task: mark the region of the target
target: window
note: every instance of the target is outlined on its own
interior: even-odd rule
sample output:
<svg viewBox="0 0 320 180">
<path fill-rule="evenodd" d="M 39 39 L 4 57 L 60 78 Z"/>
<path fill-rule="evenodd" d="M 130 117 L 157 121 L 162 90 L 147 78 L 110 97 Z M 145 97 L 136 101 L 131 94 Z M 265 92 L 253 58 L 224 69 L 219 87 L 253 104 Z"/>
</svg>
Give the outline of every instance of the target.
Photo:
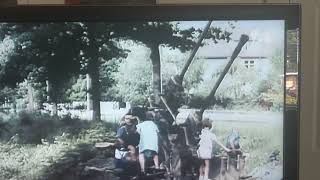
<svg viewBox="0 0 320 180">
<path fill-rule="evenodd" d="M 254 60 L 249 60 L 251 61 L 245 60 L 244 63 L 245 67 L 248 68 L 253 68 L 254 66 Z"/>
</svg>

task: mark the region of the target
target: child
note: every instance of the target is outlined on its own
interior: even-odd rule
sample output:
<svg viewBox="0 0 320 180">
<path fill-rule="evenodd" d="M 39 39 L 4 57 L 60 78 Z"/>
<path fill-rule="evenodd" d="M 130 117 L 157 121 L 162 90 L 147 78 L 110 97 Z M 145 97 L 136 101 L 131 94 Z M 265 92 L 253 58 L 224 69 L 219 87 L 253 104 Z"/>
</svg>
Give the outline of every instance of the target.
<svg viewBox="0 0 320 180">
<path fill-rule="evenodd" d="M 127 161 L 135 161 L 137 160 L 136 153 L 136 146 L 138 145 L 139 141 L 139 135 L 136 131 L 136 127 L 137 121 L 136 117 L 135 117 L 131 115 L 125 115 L 122 126 L 118 129 L 117 134 L 117 140 L 115 144 L 116 148 L 115 153 L 116 164 L 116 168 L 119 168 L 124 169 Z"/>
<path fill-rule="evenodd" d="M 232 130 L 230 134 L 227 139 L 227 147 L 233 151 L 238 150 L 240 150 L 240 136 L 238 131 L 234 128 L 232 128 Z"/>
<path fill-rule="evenodd" d="M 210 159 L 212 159 L 213 142 L 217 143 L 220 147 L 222 147 L 225 151 L 229 152 L 231 151 L 222 144 L 222 143 L 218 141 L 215 135 L 211 131 L 212 126 L 212 122 L 208 119 L 204 119 L 202 122 L 202 130 L 200 136 L 200 138 L 199 147 L 197 151 L 199 159 L 201 159 L 203 161 L 200 167 L 199 172 L 199 180 L 209 180 L 208 175 L 209 177 Z"/>
<path fill-rule="evenodd" d="M 140 135 L 139 150 L 139 161 L 142 174 L 143 173 L 145 173 L 145 159 L 148 158 L 152 158 L 156 169 L 159 169 L 158 145 L 158 135 L 159 131 L 157 126 L 153 121 L 154 117 L 154 113 L 152 112 L 147 112 L 146 115 L 146 120 L 139 120 L 143 121 L 143 122 L 137 125 L 137 131 Z"/>
</svg>

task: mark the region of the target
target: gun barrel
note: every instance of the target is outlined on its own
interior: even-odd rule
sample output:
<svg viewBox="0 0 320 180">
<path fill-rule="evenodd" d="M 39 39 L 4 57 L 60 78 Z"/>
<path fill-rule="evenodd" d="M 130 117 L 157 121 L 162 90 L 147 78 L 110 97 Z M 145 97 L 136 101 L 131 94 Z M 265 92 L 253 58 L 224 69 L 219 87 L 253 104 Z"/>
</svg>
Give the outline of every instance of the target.
<svg viewBox="0 0 320 180">
<path fill-rule="evenodd" d="M 194 48 L 191 53 L 188 59 L 181 72 L 179 76 L 182 83 L 185 74 L 189 67 L 196 53 L 201 45 L 201 44 L 203 40 L 207 34 L 211 25 L 212 21 L 213 20 L 210 20 L 205 27 Z"/>
<path fill-rule="evenodd" d="M 200 111 L 201 115 L 202 115 L 205 109 L 211 104 L 212 100 L 214 97 L 216 92 L 222 81 L 226 75 L 234 61 L 237 57 L 241 51 L 243 47 L 249 40 L 249 36 L 244 34 L 242 34 L 240 40 L 238 44 L 234 50 L 229 61 L 225 67 L 223 71 L 220 75 L 212 90 L 208 96 L 206 98 L 203 106 Z M 213 106 L 215 103 L 216 102 L 213 102 Z"/>
</svg>

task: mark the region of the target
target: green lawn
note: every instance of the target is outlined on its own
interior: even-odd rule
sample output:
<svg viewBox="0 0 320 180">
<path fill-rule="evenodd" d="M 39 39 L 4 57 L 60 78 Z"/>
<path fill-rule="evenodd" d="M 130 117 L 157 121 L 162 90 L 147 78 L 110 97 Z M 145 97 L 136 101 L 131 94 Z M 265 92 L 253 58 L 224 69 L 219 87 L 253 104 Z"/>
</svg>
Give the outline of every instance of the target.
<svg viewBox="0 0 320 180">
<path fill-rule="evenodd" d="M 67 128 L 65 124 L 60 125 L 62 129 L 58 128 L 55 134 L 55 143 L 31 144 L 17 143 L 4 141 L 0 141 L 0 179 L 17 180 L 29 180 L 46 179 L 48 172 L 53 173 L 58 170 L 69 169 L 68 165 L 79 162 L 79 154 L 90 154 L 94 143 L 100 141 L 114 141 L 115 134 L 113 125 L 104 123 L 100 124 L 93 124 L 80 121 L 72 121 L 71 127 Z M 247 164 L 248 173 L 256 167 L 266 163 L 270 154 L 275 150 L 280 150 L 282 159 L 282 124 L 270 123 L 240 122 L 228 122 L 216 121 L 214 132 L 221 141 L 225 143 L 225 140 L 233 127 L 235 127 L 239 130 L 241 137 L 241 145 L 245 152 L 250 154 Z M 36 131 L 50 125 L 50 120 L 48 120 L 40 126 L 35 126 L 33 131 L 25 131 L 32 134 Z M 81 130 L 76 130 L 74 125 L 78 125 Z M 71 133 L 59 133 L 68 131 Z M 52 137 L 51 133 L 48 137 Z"/>
<path fill-rule="evenodd" d="M 54 142 L 44 142 L 40 144 L 22 143 L 16 142 L 19 140 L 0 141 L 0 180 L 40 180 L 55 179 L 53 174 L 58 174 L 68 170 L 80 162 L 85 162 L 95 156 L 94 144 L 95 142 L 108 141 L 113 142 L 115 135 L 112 125 L 103 123 L 88 123 L 80 121 L 74 121 L 78 124 L 85 123 L 88 127 L 81 130 L 74 134 L 74 128 L 66 129 L 68 128 L 56 129 L 57 132 L 54 137 Z M 50 134 L 48 140 L 53 136 Z M 34 131 L 38 131 L 35 128 Z M 58 133 L 60 132 L 66 132 L 64 133 Z"/>
<path fill-rule="evenodd" d="M 241 142 L 241 148 L 245 151 L 243 152 L 249 153 L 248 161 L 247 162 L 246 167 L 249 172 L 253 170 L 255 167 L 260 166 L 266 163 L 270 154 L 275 150 L 280 150 L 280 157 L 282 161 L 283 155 L 283 127 L 282 123 L 268 123 L 246 122 L 228 122 L 216 121 L 214 131 L 220 141 L 226 142 L 226 138 L 234 127 L 238 129 L 241 137 L 240 144 Z"/>
</svg>

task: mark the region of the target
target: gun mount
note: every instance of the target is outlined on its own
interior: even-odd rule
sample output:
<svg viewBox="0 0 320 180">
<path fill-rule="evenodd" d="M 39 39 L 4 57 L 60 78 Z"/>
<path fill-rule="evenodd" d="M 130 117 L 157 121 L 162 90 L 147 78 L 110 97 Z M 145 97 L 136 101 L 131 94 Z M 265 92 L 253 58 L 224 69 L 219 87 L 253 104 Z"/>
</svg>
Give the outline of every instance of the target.
<svg viewBox="0 0 320 180">
<path fill-rule="evenodd" d="M 179 164 L 179 167 L 175 167 L 175 177 L 179 177 L 186 174 L 195 173 L 196 167 L 190 167 L 190 164 L 195 164 L 196 158 L 196 148 L 199 138 L 199 129 L 205 109 L 215 104 L 215 95 L 218 88 L 235 60 L 241 51 L 243 47 L 250 38 L 246 35 L 242 35 L 238 44 L 232 53 L 231 57 L 209 94 L 205 99 L 200 109 L 200 110 L 184 114 L 182 113 L 178 114 L 178 110 L 182 105 L 182 98 L 184 95 L 184 89 L 182 84 L 185 74 L 191 63 L 197 50 L 199 49 L 201 42 L 206 34 L 211 23 L 211 21 L 209 21 L 190 56 L 180 74 L 172 77 L 166 86 L 165 93 L 161 98 L 162 101 L 167 111 L 170 112 L 172 118 L 169 122 L 174 122 L 168 124 L 167 128 L 169 129 L 169 133 L 176 135 L 176 138 L 172 139 L 166 138 L 167 148 L 162 149 L 167 153 L 163 153 L 172 156 L 165 158 L 167 162 L 169 159 L 171 164 Z M 238 160 L 240 163 L 240 156 Z M 224 161 L 222 157 L 221 162 Z M 169 134 L 165 136 L 171 136 Z M 225 161 L 229 163 L 229 160 Z M 221 172 L 225 172 L 223 169 Z"/>
</svg>

